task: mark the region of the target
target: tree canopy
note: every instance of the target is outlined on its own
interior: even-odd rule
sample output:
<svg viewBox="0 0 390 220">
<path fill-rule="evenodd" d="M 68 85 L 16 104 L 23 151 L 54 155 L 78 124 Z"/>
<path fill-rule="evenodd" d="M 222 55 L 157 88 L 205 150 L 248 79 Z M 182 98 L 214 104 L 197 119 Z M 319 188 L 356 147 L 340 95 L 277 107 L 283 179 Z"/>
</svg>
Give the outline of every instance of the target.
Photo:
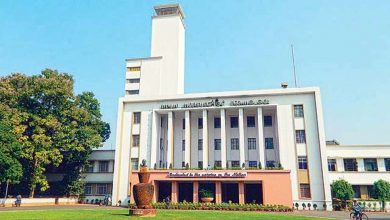
<svg viewBox="0 0 390 220">
<path fill-rule="evenodd" d="M 332 181 L 331 188 L 332 194 L 335 198 L 346 201 L 352 198 L 354 194 L 354 192 L 351 184 L 346 181 L 346 180 L 341 179 L 333 182 Z"/>
<path fill-rule="evenodd" d="M 50 187 L 44 174 L 47 166 L 59 166 L 62 162 L 66 171 L 62 186 L 64 193 L 69 192 L 74 184 L 80 177 L 80 169 L 86 162 L 93 148 L 101 147 L 103 142 L 109 138 L 110 128 L 108 124 L 102 120 L 99 103 L 92 92 L 85 92 L 75 96 L 73 89 L 74 81 L 72 76 L 66 73 L 60 73 L 55 70 L 45 69 L 38 75 L 29 76 L 18 73 L 0 78 L 0 102 L 7 114 L 11 115 L 10 124 L 12 132 L 21 146 L 21 153 L 18 159 L 23 166 L 23 182 L 29 185 L 30 198 L 34 196 L 35 189 L 38 187 L 42 192 Z"/>
<path fill-rule="evenodd" d="M 372 191 L 373 195 L 373 197 L 383 202 L 385 201 L 389 201 L 390 199 L 390 184 L 389 182 L 382 179 L 378 180 L 379 181 L 374 182 Z M 383 207 L 384 209 L 384 203 L 382 203 Z"/>
</svg>

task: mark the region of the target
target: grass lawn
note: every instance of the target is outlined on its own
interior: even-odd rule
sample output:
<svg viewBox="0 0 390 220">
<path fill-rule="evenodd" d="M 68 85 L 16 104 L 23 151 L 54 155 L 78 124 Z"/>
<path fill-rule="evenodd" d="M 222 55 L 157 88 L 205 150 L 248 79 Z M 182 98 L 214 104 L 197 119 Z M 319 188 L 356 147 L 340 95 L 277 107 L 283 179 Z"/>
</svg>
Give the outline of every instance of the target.
<svg viewBox="0 0 390 220">
<path fill-rule="evenodd" d="M 7 219 L 14 220 L 40 219 L 61 220 L 77 220 L 118 219 L 129 219 L 128 212 L 126 209 L 102 209 L 77 209 L 45 210 L 32 210 L 4 211 L 2 212 L 0 208 L 0 219 L 3 220 Z M 196 219 L 200 220 L 215 219 L 221 219 L 225 220 L 236 219 L 261 219 L 282 220 L 284 219 L 289 220 L 293 220 L 297 219 L 302 220 L 324 219 L 322 218 L 314 218 L 310 217 L 296 216 L 289 214 L 270 213 L 250 212 L 241 212 L 219 211 L 190 211 L 158 210 L 157 218 L 141 218 L 144 219 L 151 219 L 155 220 L 166 219 L 176 219 L 181 220 Z"/>
</svg>

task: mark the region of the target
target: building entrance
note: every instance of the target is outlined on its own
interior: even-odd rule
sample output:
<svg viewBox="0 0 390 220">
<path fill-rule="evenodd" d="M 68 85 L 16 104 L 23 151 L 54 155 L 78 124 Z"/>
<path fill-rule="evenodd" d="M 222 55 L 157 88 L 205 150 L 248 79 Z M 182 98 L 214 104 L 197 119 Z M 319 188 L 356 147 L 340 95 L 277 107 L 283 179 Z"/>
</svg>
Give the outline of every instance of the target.
<svg viewBox="0 0 390 220">
<path fill-rule="evenodd" d="M 159 202 L 163 202 L 169 195 L 170 199 L 171 200 L 172 200 L 171 195 L 172 190 L 172 186 L 171 182 L 167 182 L 162 181 L 158 182 L 158 200 Z"/>
<path fill-rule="evenodd" d="M 260 183 L 245 183 L 244 186 L 244 190 L 245 194 L 244 199 L 245 197 L 245 203 L 252 203 L 261 204 L 263 203 L 262 192 L 262 184 Z"/>
<path fill-rule="evenodd" d="M 222 201 L 223 203 L 227 203 L 230 201 L 234 203 L 239 203 L 239 192 L 238 183 L 223 183 L 221 184 L 222 192 Z"/>
<path fill-rule="evenodd" d="M 183 202 L 185 200 L 187 202 L 193 202 L 193 183 L 191 182 L 180 182 L 182 183 L 178 183 L 179 193 L 178 198 L 178 202 Z"/>
</svg>

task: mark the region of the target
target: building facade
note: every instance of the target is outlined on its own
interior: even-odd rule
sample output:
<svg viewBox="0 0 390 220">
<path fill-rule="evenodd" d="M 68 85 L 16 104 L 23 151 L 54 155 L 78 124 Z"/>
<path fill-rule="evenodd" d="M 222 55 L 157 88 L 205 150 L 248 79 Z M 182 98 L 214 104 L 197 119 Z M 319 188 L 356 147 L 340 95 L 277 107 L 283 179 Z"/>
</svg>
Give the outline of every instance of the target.
<svg viewBox="0 0 390 220">
<path fill-rule="evenodd" d="M 151 180 L 155 187 L 155 201 L 162 201 L 166 196 L 170 196 L 173 202 L 188 201 L 199 202 L 199 190 L 208 189 L 214 193 L 215 202 L 224 202 L 278 204 L 291 206 L 293 202 L 307 202 L 318 203 L 318 207 L 322 207 L 325 202 L 330 208 L 331 200 L 327 168 L 326 147 L 320 93 L 319 88 L 284 88 L 280 89 L 190 94 L 184 94 L 184 55 L 185 29 L 184 14 L 179 5 L 155 6 L 155 14 L 152 18 L 152 30 L 151 57 L 126 60 L 126 73 L 125 96 L 119 99 L 113 189 L 113 202 L 120 201 L 124 204 L 131 198 L 132 187 L 137 181 L 138 164 L 145 159 L 151 170 Z"/>
</svg>

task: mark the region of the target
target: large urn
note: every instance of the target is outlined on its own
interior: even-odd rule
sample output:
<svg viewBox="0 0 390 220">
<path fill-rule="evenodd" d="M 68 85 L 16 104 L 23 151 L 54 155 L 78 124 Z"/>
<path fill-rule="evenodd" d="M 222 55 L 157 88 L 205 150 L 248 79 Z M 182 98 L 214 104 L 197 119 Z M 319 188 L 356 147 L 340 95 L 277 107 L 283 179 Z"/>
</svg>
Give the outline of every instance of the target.
<svg viewBox="0 0 390 220">
<path fill-rule="evenodd" d="M 146 161 L 143 161 L 141 165 L 140 170 L 138 174 L 139 182 L 141 182 L 133 186 L 133 193 L 134 199 L 138 209 L 150 209 L 153 207 L 151 206 L 154 193 L 154 187 L 149 181 L 150 174 L 146 165 Z"/>
</svg>

